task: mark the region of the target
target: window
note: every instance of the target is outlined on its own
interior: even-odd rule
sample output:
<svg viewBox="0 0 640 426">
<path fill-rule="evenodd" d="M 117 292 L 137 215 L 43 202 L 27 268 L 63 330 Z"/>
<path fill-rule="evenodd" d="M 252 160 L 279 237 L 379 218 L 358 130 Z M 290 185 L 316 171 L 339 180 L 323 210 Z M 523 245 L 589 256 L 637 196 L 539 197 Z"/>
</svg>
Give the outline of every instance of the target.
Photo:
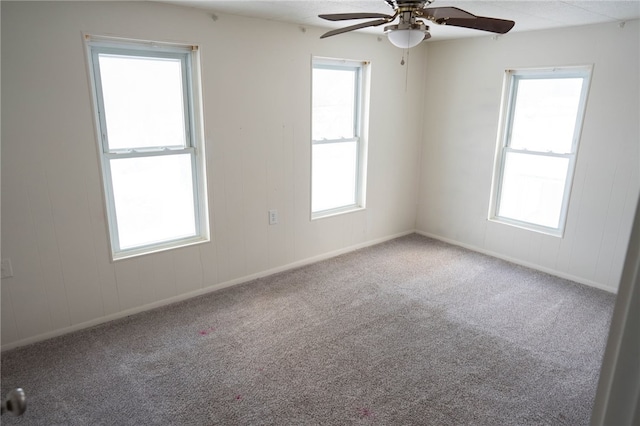
<svg viewBox="0 0 640 426">
<path fill-rule="evenodd" d="M 566 67 L 552 69 L 507 71 L 505 78 L 505 96 L 502 109 L 503 121 L 497 154 L 490 217 L 494 220 L 558 236 L 563 235 L 567 213 L 572 180 L 591 72 L 591 67 Z"/>
<path fill-rule="evenodd" d="M 197 48 L 192 46 L 180 46 L 157 43 L 120 41 L 102 38 L 87 37 L 88 54 L 93 91 L 97 133 L 112 254 L 114 260 L 209 240 L 199 89 Z"/>
<path fill-rule="evenodd" d="M 366 149 L 366 142 L 363 136 L 366 118 L 365 84 L 368 67 L 367 63 L 342 60 L 333 60 L 314 58 L 312 78 L 312 173 L 311 204 L 312 218 L 318 218 L 358 209 L 364 207 L 364 192 Z"/>
</svg>

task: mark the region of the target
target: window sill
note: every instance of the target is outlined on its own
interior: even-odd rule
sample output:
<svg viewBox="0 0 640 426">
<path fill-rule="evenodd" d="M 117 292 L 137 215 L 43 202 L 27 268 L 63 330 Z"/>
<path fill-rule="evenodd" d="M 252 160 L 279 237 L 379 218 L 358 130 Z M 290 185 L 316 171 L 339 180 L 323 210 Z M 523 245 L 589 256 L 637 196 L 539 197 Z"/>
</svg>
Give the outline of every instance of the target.
<svg viewBox="0 0 640 426">
<path fill-rule="evenodd" d="M 352 213 L 365 210 L 365 207 L 359 206 L 350 206 L 336 209 L 322 211 L 311 214 L 311 221 L 315 220 L 327 218 L 349 213 Z"/>
<path fill-rule="evenodd" d="M 210 238 L 202 237 L 195 237 L 187 239 L 168 242 L 164 244 L 160 244 L 122 251 L 116 253 L 112 253 L 112 261 L 115 262 L 136 257 L 157 253 L 175 249 L 183 248 L 195 245 L 206 243 L 211 241 Z"/>
<path fill-rule="evenodd" d="M 505 218 L 497 217 L 490 217 L 487 221 L 491 222 L 514 227 L 525 230 L 542 234 L 554 237 L 563 238 L 564 231 L 560 229 L 554 229 L 545 227 L 538 225 L 527 223 Z"/>
</svg>

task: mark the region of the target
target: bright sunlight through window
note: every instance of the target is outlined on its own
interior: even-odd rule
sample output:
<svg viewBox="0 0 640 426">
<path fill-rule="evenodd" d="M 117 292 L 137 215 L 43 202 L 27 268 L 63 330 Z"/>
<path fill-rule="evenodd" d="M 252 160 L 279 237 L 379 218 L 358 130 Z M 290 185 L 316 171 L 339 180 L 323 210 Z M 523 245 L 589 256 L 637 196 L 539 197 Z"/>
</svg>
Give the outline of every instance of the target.
<svg viewBox="0 0 640 426">
<path fill-rule="evenodd" d="M 91 40 L 88 44 L 90 51 L 104 185 L 113 258 L 117 259 L 208 240 L 208 231 L 201 140 L 196 123 L 200 123 L 198 98 L 193 87 L 198 87 L 193 68 L 197 63 L 196 50 L 189 46 L 182 47 L 140 43 L 119 43 L 108 40 Z"/>
<path fill-rule="evenodd" d="M 489 217 L 495 220 L 538 231 L 561 236 L 563 232 L 567 214 L 570 192 L 591 69 L 586 67 L 537 70 L 507 71 L 505 97 L 503 104 L 504 127 L 499 140 L 500 147 L 496 161 L 492 210 Z"/>
<path fill-rule="evenodd" d="M 312 78 L 312 216 L 316 218 L 364 207 L 364 190 L 363 186 L 365 157 L 364 152 L 363 128 L 365 73 L 365 63 L 339 60 L 314 59 Z"/>
</svg>

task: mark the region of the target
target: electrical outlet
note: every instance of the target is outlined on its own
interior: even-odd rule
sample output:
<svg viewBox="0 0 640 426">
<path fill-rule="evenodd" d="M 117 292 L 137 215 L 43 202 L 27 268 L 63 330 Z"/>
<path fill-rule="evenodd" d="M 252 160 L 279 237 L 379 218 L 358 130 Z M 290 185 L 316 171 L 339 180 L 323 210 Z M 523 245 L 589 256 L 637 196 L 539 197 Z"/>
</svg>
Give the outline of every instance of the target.
<svg viewBox="0 0 640 426">
<path fill-rule="evenodd" d="M 7 258 L 1 260 L 1 278 L 8 278 L 13 276 L 11 261 L 9 258 Z"/>
<path fill-rule="evenodd" d="M 278 223 L 278 211 L 276 210 L 269 210 L 269 225 L 274 225 Z"/>
</svg>

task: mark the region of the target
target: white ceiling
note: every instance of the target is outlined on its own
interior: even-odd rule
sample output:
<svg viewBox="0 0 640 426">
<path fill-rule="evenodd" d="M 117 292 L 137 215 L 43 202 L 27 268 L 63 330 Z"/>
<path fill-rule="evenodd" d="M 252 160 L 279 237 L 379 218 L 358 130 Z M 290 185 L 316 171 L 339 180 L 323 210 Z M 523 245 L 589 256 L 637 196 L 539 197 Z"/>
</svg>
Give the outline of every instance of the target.
<svg viewBox="0 0 640 426">
<path fill-rule="evenodd" d="M 463 9 L 476 15 L 512 20 L 517 23 L 511 32 L 526 31 L 592 24 L 621 22 L 640 18 L 640 0 L 600 0 L 596 1 L 552 0 L 436 0 L 430 7 L 453 6 Z M 318 14 L 358 12 L 392 13 L 391 8 L 382 0 L 224 0 L 159 0 L 163 2 L 204 9 L 213 14 L 231 14 L 310 26 L 324 27 L 330 29 L 348 26 L 363 21 L 353 21 L 331 22 L 318 18 Z M 487 32 L 430 24 L 433 40 L 487 35 Z M 382 27 L 364 29 L 359 31 L 383 35 Z"/>
</svg>

